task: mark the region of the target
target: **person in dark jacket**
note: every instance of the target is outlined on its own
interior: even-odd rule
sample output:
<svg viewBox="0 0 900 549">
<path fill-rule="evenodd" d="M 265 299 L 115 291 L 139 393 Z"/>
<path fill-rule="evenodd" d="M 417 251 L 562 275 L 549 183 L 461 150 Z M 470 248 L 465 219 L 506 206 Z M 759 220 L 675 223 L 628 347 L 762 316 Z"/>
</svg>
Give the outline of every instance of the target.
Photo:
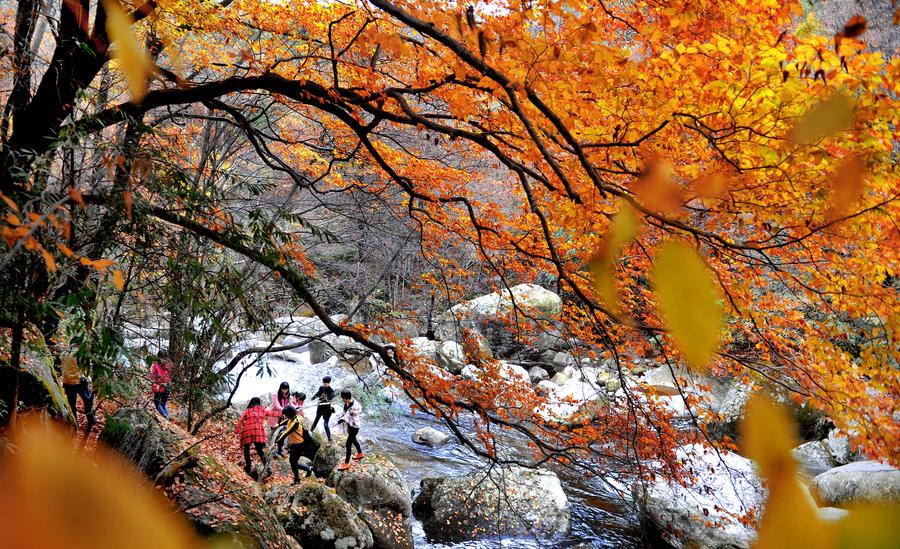
<svg viewBox="0 0 900 549">
<path fill-rule="evenodd" d="M 299 470 L 306 470 L 306 477 L 312 476 L 312 468 L 308 466 L 299 464 L 299 460 L 302 454 L 302 445 L 306 434 L 304 428 L 295 408 L 290 405 L 284 408 L 283 413 L 287 420 L 285 431 L 276 439 L 277 444 L 287 442 L 289 457 L 289 461 L 294 478 L 294 484 L 299 483 L 300 479 Z"/>
<path fill-rule="evenodd" d="M 239 442 L 243 450 L 245 465 L 245 473 L 254 478 L 251 462 L 250 449 L 252 444 L 265 467 L 267 460 L 264 450 L 267 439 L 265 427 L 265 422 L 268 417 L 277 417 L 278 413 L 265 409 L 261 404 L 260 397 L 254 397 L 250 401 L 245 411 L 240 418 L 235 428 L 235 433 L 239 435 Z"/>
<path fill-rule="evenodd" d="M 334 389 L 330 387 L 331 377 L 326 375 L 322 380 L 322 384 L 312 398 L 318 400 L 318 404 L 315 417 L 312 425 L 309 431 L 314 431 L 319 420 L 323 419 L 323 425 L 328 441 L 332 440 L 329 424 L 330 418 L 334 411 L 332 405 L 335 394 Z"/>
</svg>

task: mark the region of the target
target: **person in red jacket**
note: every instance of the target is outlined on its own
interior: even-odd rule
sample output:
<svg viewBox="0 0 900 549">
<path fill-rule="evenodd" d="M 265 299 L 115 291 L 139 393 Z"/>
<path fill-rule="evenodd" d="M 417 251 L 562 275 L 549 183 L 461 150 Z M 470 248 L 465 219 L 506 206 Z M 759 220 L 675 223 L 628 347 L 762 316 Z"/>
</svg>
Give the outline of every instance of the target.
<svg viewBox="0 0 900 549">
<path fill-rule="evenodd" d="M 160 350 L 157 356 L 157 360 L 152 364 L 150 376 L 154 398 L 154 405 L 162 417 L 169 419 L 169 414 L 167 404 L 169 393 L 169 386 L 171 379 L 172 364 L 169 359 L 167 350 Z"/>
<path fill-rule="evenodd" d="M 264 466 L 267 462 L 264 450 L 267 440 L 265 424 L 268 417 L 276 417 L 281 414 L 265 409 L 261 404 L 260 398 L 254 397 L 250 401 L 245 411 L 239 419 L 234 432 L 239 435 L 239 442 L 243 450 L 245 465 L 245 472 L 255 480 L 251 464 L 250 448 L 252 444 Z"/>
</svg>

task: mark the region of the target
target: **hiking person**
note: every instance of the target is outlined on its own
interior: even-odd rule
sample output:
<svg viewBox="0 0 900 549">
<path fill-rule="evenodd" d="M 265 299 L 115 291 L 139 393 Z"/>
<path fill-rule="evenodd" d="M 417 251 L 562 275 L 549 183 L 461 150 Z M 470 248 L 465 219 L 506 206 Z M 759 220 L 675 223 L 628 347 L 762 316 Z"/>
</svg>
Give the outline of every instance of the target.
<svg viewBox="0 0 900 549">
<path fill-rule="evenodd" d="M 245 466 L 244 471 L 252 478 L 257 479 L 252 468 L 250 450 L 253 445 L 264 467 L 267 462 L 264 450 L 267 439 L 265 428 L 265 419 L 277 413 L 264 408 L 259 397 L 253 397 L 238 421 L 234 431 L 239 437 L 239 443 L 243 451 Z"/>
<path fill-rule="evenodd" d="M 169 413 L 167 408 L 167 404 L 169 395 L 169 385 L 171 382 L 171 375 L 172 367 L 167 350 L 160 350 L 157 354 L 157 359 L 152 365 L 150 375 L 155 406 L 160 415 L 169 420 Z"/>
<path fill-rule="evenodd" d="M 281 433 L 276 441 L 282 445 L 286 440 L 288 444 L 289 462 L 294 478 L 293 484 L 298 484 L 300 480 L 299 469 L 306 471 L 306 477 L 310 477 L 313 473 L 312 467 L 299 464 L 299 460 L 302 454 L 302 446 L 306 433 L 296 409 L 289 405 L 284 410 L 284 415 L 287 419 L 286 427 L 283 433 Z"/>
<path fill-rule="evenodd" d="M 360 422 L 361 406 L 358 401 L 352 398 L 352 393 L 348 390 L 343 390 L 341 396 L 344 405 L 342 414 L 336 424 L 345 423 L 347 431 L 345 462 L 337 467 L 338 469 L 343 470 L 350 468 L 351 450 L 355 445 L 357 452 L 352 458 L 359 460 L 364 457 L 357 436 L 360 430 Z"/>
<path fill-rule="evenodd" d="M 332 405 L 332 401 L 335 395 L 334 389 L 330 387 L 331 379 L 330 375 L 322 378 L 322 384 L 312 398 L 318 400 L 318 404 L 315 417 L 310 431 L 314 431 L 319 420 L 323 418 L 323 426 L 328 440 L 330 443 L 332 439 L 329 424 L 330 417 L 334 412 Z"/>
<path fill-rule="evenodd" d="M 97 420 L 93 412 L 93 397 L 89 378 L 79 366 L 74 351 L 70 351 L 61 357 L 61 365 L 63 389 L 75 421 L 76 431 L 78 426 L 77 399 L 80 396 L 87 421 L 86 428 L 89 432 Z"/>
<path fill-rule="evenodd" d="M 269 427 L 273 433 L 279 424 L 284 408 L 294 404 L 291 395 L 289 383 L 285 381 L 281 382 L 277 391 L 273 396 L 271 405 L 269 407 L 269 411 L 273 412 L 267 421 Z M 281 457 L 283 454 L 283 444 L 279 444 L 275 452 L 276 456 Z"/>
</svg>

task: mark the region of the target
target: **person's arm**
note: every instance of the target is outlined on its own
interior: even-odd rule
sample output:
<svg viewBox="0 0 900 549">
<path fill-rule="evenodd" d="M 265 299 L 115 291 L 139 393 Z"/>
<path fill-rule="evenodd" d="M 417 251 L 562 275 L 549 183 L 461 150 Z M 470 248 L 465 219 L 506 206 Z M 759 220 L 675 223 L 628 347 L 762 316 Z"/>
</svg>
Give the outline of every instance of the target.
<svg viewBox="0 0 900 549">
<path fill-rule="evenodd" d="M 312 396 L 313 400 L 317 399 L 322 395 L 324 388 L 325 387 L 320 386 L 316 393 Z"/>
<path fill-rule="evenodd" d="M 293 422 L 288 429 L 287 429 L 280 435 L 276 439 L 276 444 L 279 444 L 287 438 L 286 437 L 298 429 L 299 422 Z"/>
<path fill-rule="evenodd" d="M 241 415 L 234 430 L 235 434 L 239 434 L 241 433 L 244 421 L 245 421 L 246 411 Z"/>
</svg>

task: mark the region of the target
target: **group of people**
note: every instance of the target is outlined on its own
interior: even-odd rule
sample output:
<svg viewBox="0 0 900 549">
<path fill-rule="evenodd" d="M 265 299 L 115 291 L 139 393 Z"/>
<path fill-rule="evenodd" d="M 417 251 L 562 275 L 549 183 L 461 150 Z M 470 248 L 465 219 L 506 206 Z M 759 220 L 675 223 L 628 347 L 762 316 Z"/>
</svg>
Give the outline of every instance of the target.
<svg viewBox="0 0 900 549">
<path fill-rule="evenodd" d="M 264 467 L 267 463 L 265 448 L 269 436 L 279 432 L 275 442 L 276 448 L 274 452 L 276 457 L 283 457 L 285 444 L 295 484 L 300 481 L 300 470 L 305 471 L 307 477 L 313 474 L 312 467 L 299 464 L 303 442 L 317 426 L 321 419 L 327 440 L 332 441 L 331 418 L 335 413 L 333 402 L 336 394 L 328 375 L 322 378 L 322 384 L 313 396 L 316 413 L 311 426 L 307 430 L 304 413 L 306 394 L 301 392 L 291 392 L 288 382 L 281 383 L 268 408 L 263 407 L 259 397 L 252 398 L 236 425 L 235 432 L 239 437 L 239 442 L 243 451 L 245 470 L 248 475 L 255 478 L 251 460 L 251 446 L 255 450 Z M 348 389 L 340 393 L 343 404 L 343 410 L 334 425 L 345 425 L 347 432 L 345 447 L 345 460 L 337 469 L 345 470 L 351 467 L 351 458 L 358 460 L 365 456 L 357 439 L 360 428 L 361 406 Z M 352 454 L 353 447 L 357 453 Z M 265 426 L 269 428 L 268 435 Z"/>
<path fill-rule="evenodd" d="M 333 401 L 336 395 L 329 376 L 324 376 L 320 387 L 312 397 L 314 404 L 305 406 L 307 395 L 302 392 L 291 392 L 289 382 L 282 382 L 268 407 L 263 407 L 260 397 L 253 397 L 238 421 L 234 431 L 238 436 L 244 459 L 244 468 L 248 475 L 255 478 L 255 473 L 252 467 L 251 450 L 255 450 L 264 467 L 268 462 L 265 449 L 270 437 L 276 434 L 274 456 L 280 458 L 285 456 L 285 445 L 295 484 L 299 482 L 301 469 L 309 476 L 313 474 L 312 468 L 299 463 L 303 443 L 317 427 L 320 420 L 328 442 L 332 441 L 331 426 L 342 425 L 346 426 L 345 460 L 337 469 L 345 470 L 351 467 L 351 458 L 358 460 L 364 457 L 359 440 L 361 406 L 349 390 L 342 391 L 340 395 L 344 408 L 333 425 L 331 419 L 335 412 Z M 160 350 L 151 366 L 150 377 L 154 406 L 162 417 L 169 419 L 168 403 L 169 387 L 172 380 L 172 364 L 166 351 Z M 315 416 L 309 427 L 303 409 L 315 406 Z M 74 400 L 77 390 L 69 400 Z M 90 408 L 85 401 L 85 410 Z"/>
</svg>

